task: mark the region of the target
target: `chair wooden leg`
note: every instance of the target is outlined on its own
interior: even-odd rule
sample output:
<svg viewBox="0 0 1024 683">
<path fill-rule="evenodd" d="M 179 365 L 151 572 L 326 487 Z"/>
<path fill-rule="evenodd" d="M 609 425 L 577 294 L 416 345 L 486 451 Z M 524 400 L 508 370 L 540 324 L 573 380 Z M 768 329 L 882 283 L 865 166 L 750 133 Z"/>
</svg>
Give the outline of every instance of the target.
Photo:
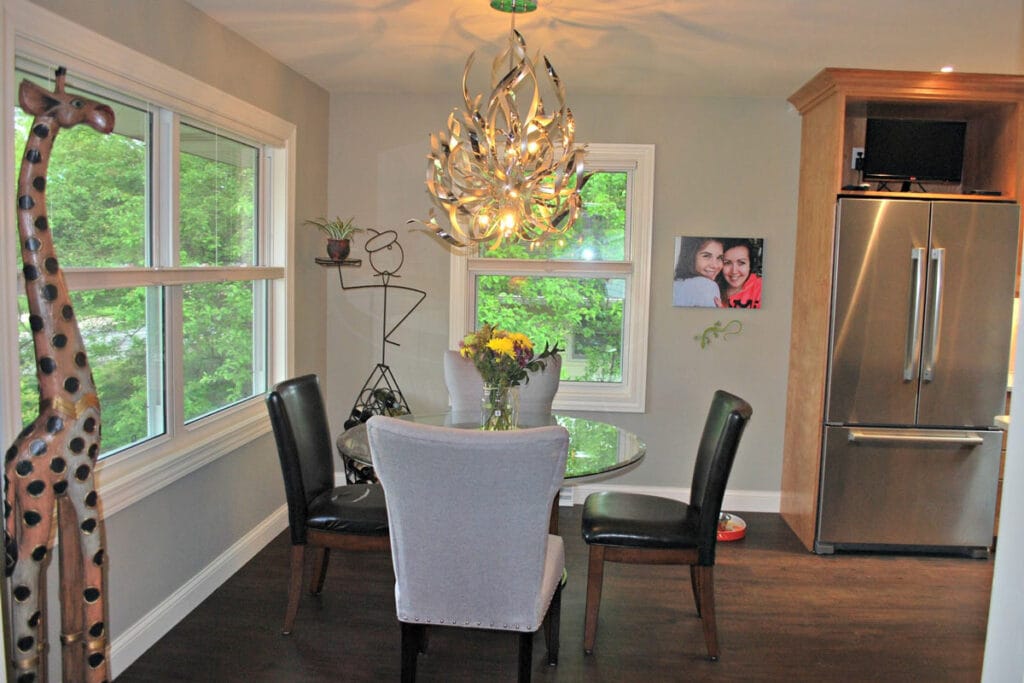
<svg viewBox="0 0 1024 683">
<path fill-rule="evenodd" d="M 415 683 L 416 675 L 417 658 L 425 627 L 422 625 L 400 622 L 401 630 L 401 683 Z"/>
<path fill-rule="evenodd" d="M 553 595 L 544 623 L 545 636 L 548 655 L 548 665 L 557 667 L 560 643 L 559 633 L 560 629 L 560 612 L 561 596 L 564 585 L 564 581 L 560 582 Z"/>
<path fill-rule="evenodd" d="M 310 593 L 316 595 L 321 593 L 327 572 L 330 555 L 330 548 L 318 547 L 315 551 L 314 567 L 310 585 Z"/>
<path fill-rule="evenodd" d="M 691 583 L 692 594 L 698 618 L 701 616 L 700 590 L 699 590 L 696 565 L 690 564 L 689 568 Z"/>
<path fill-rule="evenodd" d="M 605 547 L 597 545 L 590 545 L 589 556 L 585 613 L 584 648 L 585 654 L 592 654 L 595 645 L 598 622 L 598 616 L 602 590 Z"/>
<path fill-rule="evenodd" d="M 291 545 L 288 597 L 284 626 L 282 633 L 286 635 L 291 633 L 298 608 L 303 577 L 305 545 Z"/>
<path fill-rule="evenodd" d="M 519 683 L 530 683 L 532 675 L 532 662 L 533 640 L 534 633 L 521 633 L 519 637 L 519 664 L 518 679 Z"/>
<path fill-rule="evenodd" d="M 717 661 L 719 657 L 719 649 L 717 637 L 714 591 L 713 566 L 706 566 L 696 565 L 696 571 L 698 590 L 700 597 L 701 617 L 704 635 L 709 656 L 712 661 Z"/>
</svg>

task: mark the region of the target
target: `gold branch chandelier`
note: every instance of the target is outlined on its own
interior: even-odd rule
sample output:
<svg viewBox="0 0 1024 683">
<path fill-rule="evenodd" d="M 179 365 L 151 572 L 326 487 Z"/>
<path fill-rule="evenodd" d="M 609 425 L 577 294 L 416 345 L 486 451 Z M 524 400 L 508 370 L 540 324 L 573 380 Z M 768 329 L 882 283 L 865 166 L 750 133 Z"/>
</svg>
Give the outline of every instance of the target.
<svg viewBox="0 0 1024 683">
<path fill-rule="evenodd" d="M 426 184 L 432 204 L 426 226 L 439 237 L 460 248 L 487 243 L 493 250 L 505 240 L 536 242 L 569 231 L 577 219 L 581 205 L 579 191 L 582 186 L 584 151 L 574 144 L 575 123 L 571 111 L 565 102 L 565 89 L 548 59 L 544 58 L 545 70 L 557 100 L 557 107 L 549 113 L 542 100 L 535 62 L 528 57 L 523 37 L 515 28 L 515 13 L 535 11 L 536 0 L 491 0 L 490 7 L 511 13 L 511 29 L 507 48 L 494 59 L 491 72 L 491 91 L 485 103 L 482 93 L 471 99 L 468 82 L 474 54 L 468 57 L 462 80 L 464 110 L 455 109 L 448 117 L 446 130 L 431 135 Z"/>
</svg>

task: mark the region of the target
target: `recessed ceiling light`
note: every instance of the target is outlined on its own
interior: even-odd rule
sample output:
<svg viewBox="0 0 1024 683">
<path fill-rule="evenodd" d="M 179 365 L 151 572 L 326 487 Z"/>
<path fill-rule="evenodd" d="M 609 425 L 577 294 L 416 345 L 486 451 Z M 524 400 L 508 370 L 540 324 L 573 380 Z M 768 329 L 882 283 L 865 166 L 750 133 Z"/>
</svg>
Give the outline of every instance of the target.
<svg viewBox="0 0 1024 683">
<path fill-rule="evenodd" d="M 954 66 L 950 65 L 946 65 L 942 67 L 941 67 L 940 71 L 943 73 L 950 73 L 954 71 Z"/>
</svg>

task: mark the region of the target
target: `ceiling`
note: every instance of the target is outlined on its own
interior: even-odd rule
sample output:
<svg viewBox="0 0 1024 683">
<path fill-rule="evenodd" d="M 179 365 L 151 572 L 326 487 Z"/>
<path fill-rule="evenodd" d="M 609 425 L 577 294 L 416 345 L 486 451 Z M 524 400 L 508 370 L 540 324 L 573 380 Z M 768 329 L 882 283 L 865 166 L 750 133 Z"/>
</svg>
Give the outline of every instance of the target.
<svg viewBox="0 0 1024 683">
<path fill-rule="evenodd" d="M 1024 69 L 1021 35 L 1024 18 L 1024 0 L 666 0 L 539 0 L 537 11 L 515 16 L 530 52 L 548 56 L 565 84 L 571 101 L 573 93 L 605 94 L 787 97 L 823 66 L 933 70 L 949 63 L 966 72 L 1021 73 Z M 331 92 L 416 93 L 459 92 L 461 75 L 470 51 L 479 52 L 475 68 L 485 73 L 509 34 L 510 15 L 490 9 L 487 0 L 188 0 L 194 6 Z"/>
</svg>

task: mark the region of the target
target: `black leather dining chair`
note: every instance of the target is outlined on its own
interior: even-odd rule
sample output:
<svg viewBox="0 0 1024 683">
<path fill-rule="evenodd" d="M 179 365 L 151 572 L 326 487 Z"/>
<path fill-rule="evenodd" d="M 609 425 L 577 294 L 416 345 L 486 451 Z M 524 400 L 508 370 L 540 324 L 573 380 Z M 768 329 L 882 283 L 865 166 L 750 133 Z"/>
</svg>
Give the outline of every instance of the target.
<svg viewBox="0 0 1024 683">
<path fill-rule="evenodd" d="M 283 633 L 288 635 L 292 630 L 298 609 L 305 563 L 305 548 L 312 545 L 316 552 L 309 590 L 313 595 L 321 592 L 326 574 L 331 549 L 351 551 L 370 550 L 386 551 L 390 549 L 386 508 L 383 490 L 376 484 L 353 484 L 335 487 L 330 429 L 317 377 L 312 374 L 280 382 L 267 394 L 266 401 L 277 446 L 284 481 L 291 539 L 290 575 L 287 605 Z"/>
<path fill-rule="evenodd" d="M 689 503 L 656 496 L 619 492 L 600 492 L 589 495 L 585 501 L 582 519 L 582 537 L 589 547 L 589 559 L 585 615 L 584 651 L 590 655 L 595 647 L 604 567 L 604 562 L 689 565 L 692 591 L 710 660 L 718 660 L 719 654 L 715 609 L 713 576 L 718 525 L 725 489 L 741 436 L 753 410 L 745 400 L 719 389 L 714 395 L 705 423 L 692 478 Z"/>
</svg>

